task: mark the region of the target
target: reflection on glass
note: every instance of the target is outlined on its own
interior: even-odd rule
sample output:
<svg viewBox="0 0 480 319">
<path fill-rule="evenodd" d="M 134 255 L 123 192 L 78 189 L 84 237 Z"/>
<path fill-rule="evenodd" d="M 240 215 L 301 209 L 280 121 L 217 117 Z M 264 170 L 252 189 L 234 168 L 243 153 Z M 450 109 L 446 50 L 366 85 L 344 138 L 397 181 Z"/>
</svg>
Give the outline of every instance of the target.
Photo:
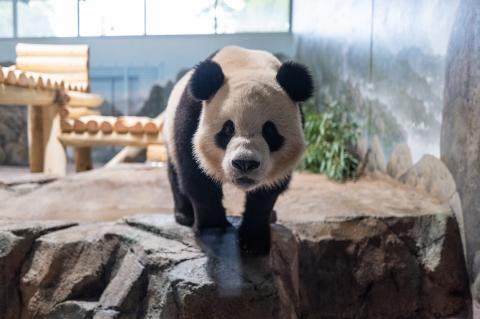
<svg viewBox="0 0 480 319">
<path fill-rule="evenodd" d="M 97 36 L 120 35 L 144 35 L 144 1 L 140 0 L 80 0 L 80 36 Z"/>
<path fill-rule="evenodd" d="M 77 36 L 77 0 L 31 0 L 29 1 L 18 1 L 18 35 L 21 37 L 62 37 Z M 0 7 L 0 12 L 4 11 Z"/>
<path fill-rule="evenodd" d="M 11 0 L 0 0 L 0 37 L 13 37 L 13 5 Z"/>
<path fill-rule="evenodd" d="M 146 24 L 147 34 L 155 35 L 164 34 L 205 34 L 214 33 L 214 7 L 215 1 L 211 0 L 179 0 L 175 1 L 167 0 L 147 0 Z"/>
<path fill-rule="evenodd" d="M 287 32 L 289 29 L 289 0 L 219 0 L 216 8 L 217 16 L 217 33 L 261 32 Z"/>
</svg>

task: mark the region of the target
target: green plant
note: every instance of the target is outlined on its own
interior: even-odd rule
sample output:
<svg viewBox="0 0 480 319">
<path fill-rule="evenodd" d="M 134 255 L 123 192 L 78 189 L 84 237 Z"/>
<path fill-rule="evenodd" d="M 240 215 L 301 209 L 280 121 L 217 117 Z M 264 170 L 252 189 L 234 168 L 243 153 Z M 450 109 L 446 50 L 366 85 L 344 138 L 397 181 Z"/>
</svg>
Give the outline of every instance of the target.
<svg viewBox="0 0 480 319">
<path fill-rule="evenodd" d="M 306 111 L 305 116 L 305 135 L 307 146 L 301 168 L 308 171 L 324 174 L 333 180 L 342 181 L 355 177 L 358 164 L 358 160 L 350 151 L 356 143 L 359 132 L 358 126 L 347 110 L 336 102 L 330 104 L 325 106 L 322 112 L 316 111 L 313 101 L 308 101 L 305 107 Z"/>
</svg>

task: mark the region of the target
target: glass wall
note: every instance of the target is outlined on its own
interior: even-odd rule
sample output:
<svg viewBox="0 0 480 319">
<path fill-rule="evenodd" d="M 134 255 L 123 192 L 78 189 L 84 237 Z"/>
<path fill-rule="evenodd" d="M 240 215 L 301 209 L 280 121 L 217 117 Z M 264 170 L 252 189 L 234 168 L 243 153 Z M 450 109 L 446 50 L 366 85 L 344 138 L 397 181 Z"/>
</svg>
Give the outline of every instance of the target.
<svg viewBox="0 0 480 319">
<path fill-rule="evenodd" d="M 194 34 L 246 33 L 251 32 L 290 32 L 290 0 L 130 0 L 0 0 L 0 38 L 17 37 L 65 37 L 88 36 L 131 36 L 154 35 Z M 15 27 L 15 13 L 17 18 Z"/>
<path fill-rule="evenodd" d="M 28 1 L 18 1 L 17 5 L 18 19 L 18 37 L 69 37 L 77 35 L 77 0 L 30 0 Z"/>
<path fill-rule="evenodd" d="M 144 35 L 144 30 L 145 18 L 144 13 L 145 9 L 145 5 L 144 1 L 134 0 L 83 0 L 79 2 L 80 15 L 80 28 L 79 32 L 80 36 L 102 36 L 125 35 L 129 36 L 134 35 Z"/>
<path fill-rule="evenodd" d="M 0 37 L 6 37 L 4 38 L 12 37 L 14 36 L 13 23 L 13 3 L 9 0 L 0 0 Z"/>
<path fill-rule="evenodd" d="M 190 0 L 179 0 L 175 1 L 165 0 L 146 0 L 147 9 L 146 14 L 147 20 L 146 29 L 146 33 L 155 35 L 160 34 L 211 34 L 215 32 L 214 23 L 214 11 L 211 10 L 214 2 L 211 0 L 197 0 L 193 2 Z"/>
<path fill-rule="evenodd" d="M 295 0 L 293 31 L 296 35 L 297 58 L 310 66 L 314 73 L 317 86 L 315 103 L 319 109 L 335 100 L 354 114 L 364 130 L 367 140 L 376 135 L 381 139 L 387 157 L 397 143 L 409 143 L 415 161 L 426 153 L 439 156 L 439 146 L 446 49 L 459 0 L 299 0 Z"/>
</svg>

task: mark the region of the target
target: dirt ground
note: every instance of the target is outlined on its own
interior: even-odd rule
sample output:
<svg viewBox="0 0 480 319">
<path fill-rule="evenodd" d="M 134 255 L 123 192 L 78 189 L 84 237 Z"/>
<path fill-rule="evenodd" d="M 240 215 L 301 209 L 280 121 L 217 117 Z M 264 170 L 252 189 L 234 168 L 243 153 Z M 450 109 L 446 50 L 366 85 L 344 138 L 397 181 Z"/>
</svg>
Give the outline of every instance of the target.
<svg viewBox="0 0 480 319">
<path fill-rule="evenodd" d="M 128 215 L 155 213 L 172 213 L 173 204 L 165 168 L 134 164 L 130 164 L 111 169 L 98 169 L 85 173 L 75 174 L 53 181 L 55 177 L 42 174 L 29 174 L 25 168 L 12 168 L 0 167 L 0 216 L 17 219 L 40 219 L 87 220 L 115 220 Z M 339 183 L 331 181 L 321 175 L 306 173 L 295 173 L 290 188 L 280 197 L 275 208 L 279 219 L 300 221 L 318 220 L 324 218 L 366 216 L 364 215 L 387 216 L 416 215 L 430 213 L 449 213 L 449 208 L 430 196 L 419 192 L 393 180 L 376 180 L 365 178 L 355 182 Z M 244 199 L 244 195 L 229 188 L 225 192 L 224 204 L 232 215 L 241 214 Z"/>
</svg>

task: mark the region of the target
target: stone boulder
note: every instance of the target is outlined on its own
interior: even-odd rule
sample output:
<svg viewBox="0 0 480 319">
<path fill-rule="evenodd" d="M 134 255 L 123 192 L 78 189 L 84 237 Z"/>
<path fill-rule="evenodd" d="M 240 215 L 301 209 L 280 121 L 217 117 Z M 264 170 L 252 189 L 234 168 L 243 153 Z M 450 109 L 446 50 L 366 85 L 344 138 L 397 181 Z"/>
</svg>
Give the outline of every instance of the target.
<svg viewBox="0 0 480 319">
<path fill-rule="evenodd" d="M 0 148 L 5 153 L 2 162 L 2 156 L 0 153 L 0 164 L 15 165 L 24 165 L 28 164 L 28 151 L 27 128 L 27 112 L 26 107 L 20 106 L 6 106 L 0 105 Z"/>
<path fill-rule="evenodd" d="M 370 148 L 367 152 L 366 157 L 366 169 L 365 174 L 373 176 L 382 175 L 386 173 L 385 155 L 384 154 L 382 145 L 378 136 L 375 135 L 372 139 Z"/>
<path fill-rule="evenodd" d="M 448 202 L 455 193 L 456 191 L 456 183 L 446 165 L 439 159 L 432 155 L 426 154 L 420 160 L 399 178 L 400 181 L 417 189 L 432 195 L 444 202 Z"/>
<path fill-rule="evenodd" d="M 446 318 L 467 312 L 469 308 L 469 289 L 456 222 L 447 211 L 410 217 L 381 217 L 328 218 L 321 220 L 300 222 L 286 219 L 281 222 L 286 226 L 272 225 L 272 247 L 270 256 L 262 258 L 243 257 L 237 249 L 236 232 L 213 233 L 200 237 L 194 237 L 190 229 L 176 224 L 172 216 L 163 214 L 132 216 L 120 221 L 76 224 L 44 222 L 25 222 L 20 225 L 7 220 L 0 222 L 0 297 L 0 318 L 82 318 L 362 318 Z"/>
<path fill-rule="evenodd" d="M 468 265 L 473 281 L 480 274 L 473 271 L 474 256 L 480 249 L 480 234 L 479 230 L 480 222 L 480 171 L 479 167 L 480 157 L 480 105 L 479 101 L 480 89 L 480 2 L 473 0 L 460 1 L 455 22 L 451 34 L 447 55 L 444 94 L 444 105 L 442 117 L 441 138 L 440 148 L 442 159 L 450 170 L 455 180 L 462 205 L 465 228 L 466 246 Z M 480 303 L 480 294 L 476 294 L 476 299 Z"/>
<path fill-rule="evenodd" d="M 407 144 L 399 144 L 395 146 L 395 147 L 391 155 L 387 165 L 387 174 L 396 179 L 398 178 L 413 166 L 413 163 L 411 154 L 410 149 Z"/>
</svg>

